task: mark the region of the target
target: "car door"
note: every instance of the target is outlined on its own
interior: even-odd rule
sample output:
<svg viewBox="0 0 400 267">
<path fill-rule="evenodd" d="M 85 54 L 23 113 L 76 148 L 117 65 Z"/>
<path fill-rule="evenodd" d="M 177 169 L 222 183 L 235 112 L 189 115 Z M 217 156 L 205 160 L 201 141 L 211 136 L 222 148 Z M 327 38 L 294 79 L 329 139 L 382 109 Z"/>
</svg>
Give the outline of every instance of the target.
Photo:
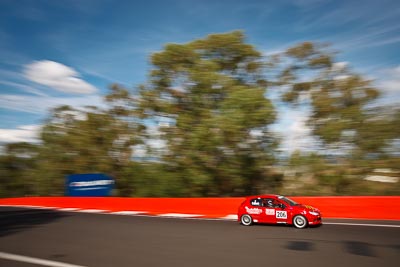
<svg viewBox="0 0 400 267">
<path fill-rule="evenodd" d="M 267 223 L 276 223 L 276 210 L 273 204 L 274 203 L 274 199 L 272 198 L 263 198 L 262 201 L 262 208 L 263 212 L 261 216 L 261 218 L 262 222 Z"/>
<path fill-rule="evenodd" d="M 275 213 L 276 223 L 287 223 L 289 216 L 289 212 L 287 206 L 282 203 L 278 201 L 277 202 L 275 209 L 276 210 Z"/>
<path fill-rule="evenodd" d="M 262 222 L 275 224 L 276 223 L 286 223 L 287 221 L 288 215 L 288 211 L 286 210 L 286 206 L 276 199 L 272 198 L 264 198 L 262 201 L 263 209 L 262 218 Z"/>
</svg>

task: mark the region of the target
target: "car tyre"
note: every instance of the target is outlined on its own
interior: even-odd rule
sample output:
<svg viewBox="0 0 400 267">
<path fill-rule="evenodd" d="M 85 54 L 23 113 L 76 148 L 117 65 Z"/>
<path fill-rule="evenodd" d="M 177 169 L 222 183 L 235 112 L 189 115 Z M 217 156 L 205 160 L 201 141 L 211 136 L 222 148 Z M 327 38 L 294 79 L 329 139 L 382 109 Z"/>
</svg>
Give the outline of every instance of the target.
<svg viewBox="0 0 400 267">
<path fill-rule="evenodd" d="M 296 215 L 293 219 L 293 224 L 296 228 L 301 229 L 305 228 L 306 226 L 307 228 L 308 223 L 307 219 L 304 216 L 300 215 Z"/>
<path fill-rule="evenodd" d="M 245 214 L 241 216 L 241 220 L 240 220 L 242 225 L 247 226 L 248 226 L 252 225 L 253 221 L 252 217 L 250 216 L 251 215 Z"/>
</svg>

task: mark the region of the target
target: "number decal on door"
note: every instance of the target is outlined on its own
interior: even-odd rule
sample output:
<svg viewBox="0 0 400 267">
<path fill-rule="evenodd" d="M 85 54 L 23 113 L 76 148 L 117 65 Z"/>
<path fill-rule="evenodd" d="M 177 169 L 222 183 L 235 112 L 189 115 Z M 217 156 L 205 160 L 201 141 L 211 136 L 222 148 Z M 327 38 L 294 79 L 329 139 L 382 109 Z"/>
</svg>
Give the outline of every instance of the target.
<svg viewBox="0 0 400 267">
<path fill-rule="evenodd" d="M 273 215 L 271 216 L 275 215 L 275 209 L 266 209 L 265 212 L 266 210 L 266 215 Z"/>
<path fill-rule="evenodd" d="M 287 211 L 276 211 L 276 218 L 279 219 L 287 219 Z"/>
</svg>

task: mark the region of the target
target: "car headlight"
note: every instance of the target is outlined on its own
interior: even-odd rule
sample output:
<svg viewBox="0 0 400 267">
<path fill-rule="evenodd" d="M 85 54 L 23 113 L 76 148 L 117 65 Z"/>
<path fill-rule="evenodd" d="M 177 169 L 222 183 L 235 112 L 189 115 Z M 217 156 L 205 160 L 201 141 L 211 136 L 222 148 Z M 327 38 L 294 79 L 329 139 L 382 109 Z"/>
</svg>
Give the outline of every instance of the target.
<svg viewBox="0 0 400 267">
<path fill-rule="evenodd" d="M 309 211 L 309 214 L 316 216 L 320 215 L 319 214 L 318 212 L 313 211 Z"/>
</svg>

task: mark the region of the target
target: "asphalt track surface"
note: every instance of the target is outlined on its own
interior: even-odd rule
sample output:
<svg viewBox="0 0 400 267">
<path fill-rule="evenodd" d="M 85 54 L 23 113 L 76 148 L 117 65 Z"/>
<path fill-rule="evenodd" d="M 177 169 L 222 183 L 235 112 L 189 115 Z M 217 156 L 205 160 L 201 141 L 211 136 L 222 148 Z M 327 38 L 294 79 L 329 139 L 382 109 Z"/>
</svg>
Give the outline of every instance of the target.
<svg viewBox="0 0 400 267">
<path fill-rule="evenodd" d="M 26 256 L 89 267 L 160 266 L 233 266 L 294 266 L 298 267 L 313 266 L 353 266 L 400 266 L 400 227 L 392 227 L 338 225 L 326 224 L 316 228 L 309 228 L 301 230 L 286 226 L 256 225 L 249 227 L 241 226 L 236 221 L 180 219 L 153 217 L 98 214 L 88 214 L 76 212 L 63 212 L 48 210 L 37 210 L 0 207 L 0 252 Z M 43 266 L 0 258 L 0 267 L 24 267 Z M 400 222 L 385 222 L 358 221 L 354 223 L 375 223 L 383 225 L 399 225 Z"/>
</svg>

